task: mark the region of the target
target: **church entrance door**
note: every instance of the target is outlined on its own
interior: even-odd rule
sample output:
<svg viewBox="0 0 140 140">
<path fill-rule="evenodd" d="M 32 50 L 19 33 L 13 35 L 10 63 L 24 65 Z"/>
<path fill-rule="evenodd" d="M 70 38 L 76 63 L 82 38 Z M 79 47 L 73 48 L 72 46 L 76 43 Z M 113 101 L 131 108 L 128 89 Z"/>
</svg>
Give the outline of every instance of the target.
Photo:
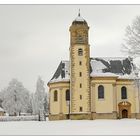
<svg viewBox="0 0 140 140">
<path fill-rule="evenodd" d="M 119 109 L 119 116 L 120 120 L 122 118 L 131 118 L 131 103 L 130 103 L 127 101 L 122 101 L 124 102 L 120 102 L 118 105 Z"/>
<path fill-rule="evenodd" d="M 123 111 L 122 109 L 122 118 L 128 118 L 128 112 L 125 108 Z"/>
</svg>

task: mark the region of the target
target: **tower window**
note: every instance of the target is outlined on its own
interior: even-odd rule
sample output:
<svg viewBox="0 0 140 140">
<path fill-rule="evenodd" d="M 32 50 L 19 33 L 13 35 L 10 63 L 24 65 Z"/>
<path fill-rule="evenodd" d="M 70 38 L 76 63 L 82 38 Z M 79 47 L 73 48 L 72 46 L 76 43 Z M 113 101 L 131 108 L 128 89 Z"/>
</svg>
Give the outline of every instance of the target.
<svg viewBox="0 0 140 140">
<path fill-rule="evenodd" d="M 124 85 L 121 89 L 121 98 L 123 99 L 127 99 L 127 90 L 125 86 Z"/>
<path fill-rule="evenodd" d="M 80 101 L 82 99 L 82 95 L 80 95 Z"/>
<path fill-rule="evenodd" d="M 70 90 L 68 90 L 70 89 L 66 90 L 66 101 L 70 101 Z"/>
<path fill-rule="evenodd" d="M 81 107 L 79 107 L 79 111 L 82 112 L 83 110 L 83 108 Z"/>
<path fill-rule="evenodd" d="M 83 55 L 83 51 L 80 47 L 80 49 L 78 49 L 78 55 L 81 56 Z"/>
<path fill-rule="evenodd" d="M 82 61 L 79 61 L 79 65 L 82 65 Z"/>
<path fill-rule="evenodd" d="M 82 84 L 80 82 L 80 88 L 82 88 Z"/>
<path fill-rule="evenodd" d="M 101 85 L 99 85 L 98 88 L 98 99 L 104 99 L 104 87 Z"/>
<path fill-rule="evenodd" d="M 54 101 L 57 101 L 58 99 L 58 93 L 56 89 L 54 92 Z"/>
<path fill-rule="evenodd" d="M 79 76 L 82 77 L 82 72 L 79 72 Z"/>
</svg>

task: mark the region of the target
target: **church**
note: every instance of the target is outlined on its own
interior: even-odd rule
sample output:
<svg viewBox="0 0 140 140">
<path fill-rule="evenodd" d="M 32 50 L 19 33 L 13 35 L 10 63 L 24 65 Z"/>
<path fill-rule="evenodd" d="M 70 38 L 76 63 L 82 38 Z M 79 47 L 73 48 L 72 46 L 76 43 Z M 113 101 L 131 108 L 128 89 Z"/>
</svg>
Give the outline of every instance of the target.
<svg viewBox="0 0 140 140">
<path fill-rule="evenodd" d="M 140 106 L 139 89 L 136 83 L 136 77 L 135 72 L 137 68 L 136 67 L 133 62 L 133 59 L 129 58 L 119 57 L 108 57 L 100 58 L 90 57 L 90 51 L 89 38 L 88 34 L 89 28 L 88 24 L 85 19 L 82 18 L 79 11 L 78 16 L 72 23 L 69 29 L 70 33 L 70 42 L 69 55 L 70 53 L 69 61 L 62 60 L 52 78 L 48 83 L 49 91 L 49 120 L 64 120 L 68 119 L 75 120 L 84 120 L 107 119 L 112 119 L 133 118 L 140 119 Z"/>
</svg>

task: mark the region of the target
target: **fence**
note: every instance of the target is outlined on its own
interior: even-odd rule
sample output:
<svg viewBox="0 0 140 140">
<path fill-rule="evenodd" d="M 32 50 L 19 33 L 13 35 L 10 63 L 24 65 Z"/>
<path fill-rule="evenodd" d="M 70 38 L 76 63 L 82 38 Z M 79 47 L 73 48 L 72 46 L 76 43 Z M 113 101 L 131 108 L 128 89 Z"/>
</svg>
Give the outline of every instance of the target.
<svg viewBox="0 0 140 140">
<path fill-rule="evenodd" d="M 38 121 L 39 120 L 39 116 L 38 115 L 34 115 L 32 116 L 0 116 L 0 121 Z"/>
</svg>

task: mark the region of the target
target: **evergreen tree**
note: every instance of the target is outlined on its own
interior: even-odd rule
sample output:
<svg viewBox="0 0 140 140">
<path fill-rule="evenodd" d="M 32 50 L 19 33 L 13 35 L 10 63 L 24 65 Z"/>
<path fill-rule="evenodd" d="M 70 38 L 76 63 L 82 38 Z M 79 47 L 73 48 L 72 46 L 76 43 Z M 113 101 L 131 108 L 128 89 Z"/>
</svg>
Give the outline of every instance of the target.
<svg viewBox="0 0 140 140">
<path fill-rule="evenodd" d="M 40 78 L 42 77 L 38 77 L 38 79 L 36 85 L 36 90 L 33 101 L 34 111 L 33 109 L 34 114 L 40 114 L 40 111 L 44 111 L 43 112 L 45 111 L 44 105 L 46 93 L 45 94 L 44 81 Z"/>
</svg>

